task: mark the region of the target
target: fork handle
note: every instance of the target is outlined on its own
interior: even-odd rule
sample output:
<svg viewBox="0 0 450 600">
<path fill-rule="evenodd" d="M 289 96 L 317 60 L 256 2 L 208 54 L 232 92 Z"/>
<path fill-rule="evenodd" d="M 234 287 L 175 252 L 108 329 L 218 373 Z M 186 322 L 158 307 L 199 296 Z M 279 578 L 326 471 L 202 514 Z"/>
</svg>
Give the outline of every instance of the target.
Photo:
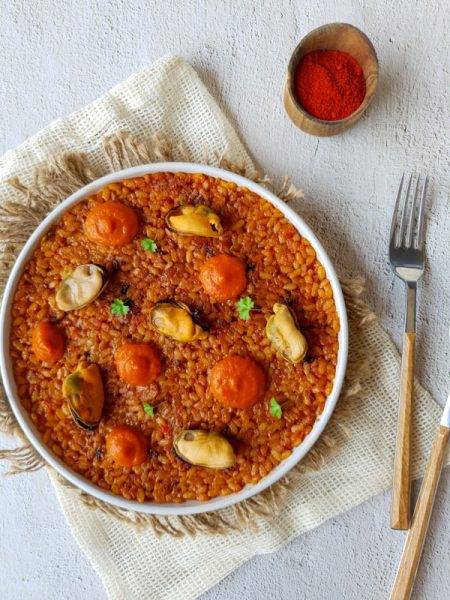
<svg viewBox="0 0 450 600">
<path fill-rule="evenodd" d="M 421 555 L 438 485 L 450 434 L 450 429 L 440 425 L 436 431 L 433 444 L 410 529 L 408 533 L 402 556 L 391 595 L 389 600 L 409 600 L 412 590 Z"/>
<path fill-rule="evenodd" d="M 403 338 L 399 408 L 393 480 L 391 528 L 403 530 L 409 528 L 410 514 L 410 498 L 411 482 L 410 471 L 412 411 L 414 372 L 414 361 L 415 333 L 406 332 Z"/>
</svg>

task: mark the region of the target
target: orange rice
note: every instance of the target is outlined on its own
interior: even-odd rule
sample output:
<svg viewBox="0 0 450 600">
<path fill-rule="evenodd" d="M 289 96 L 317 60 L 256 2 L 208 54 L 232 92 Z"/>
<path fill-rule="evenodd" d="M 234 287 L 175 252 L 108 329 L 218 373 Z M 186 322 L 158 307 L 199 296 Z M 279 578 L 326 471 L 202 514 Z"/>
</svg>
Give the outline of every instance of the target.
<svg viewBox="0 0 450 600">
<path fill-rule="evenodd" d="M 43 437 L 43 442 L 72 469 L 102 488 L 129 499 L 162 503 L 209 499 L 240 491 L 246 484 L 255 484 L 291 453 L 311 430 L 333 387 L 337 357 L 339 324 L 330 282 L 311 245 L 277 209 L 258 195 L 233 183 L 199 174 L 160 173 L 115 183 L 69 209 L 42 239 L 20 278 L 12 307 L 11 351 L 19 397 Z M 227 408 L 216 401 L 208 392 L 208 373 L 216 362 L 232 353 L 252 357 L 266 372 L 267 388 L 264 398 L 247 410 Z M 205 259 L 222 252 L 238 257 L 247 267 L 248 285 L 242 296 L 250 295 L 259 311 L 252 311 L 250 321 L 239 320 L 235 301 L 214 302 L 204 294 L 198 275 Z M 83 360 L 97 363 L 101 369 L 106 397 L 102 420 L 97 430 L 90 432 L 80 429 L 71 417 L 61 391 L 63 379 Z M 83 224 L 90 208 L 106 200 L 118 200 L 136 209 L 140 219 L 140 231 L 132 242 L 120 248 L 106 248 L 87 241 Z M 232 443 L 237 459 L 235 466 L 223 471 L 190 466 L 175 457 L 172 447 L 174 437 L 183 429 L 201 429 L 221 432 Z M 155 301 L 169 298 L 186 304 L 210 326 L 207 339 L 183 344 L 159 334 L 149 325 L 149 312 Z M 101 264 L 110 274 L 110 282 L 99 298 L 84 308 L 65 313 L 58 310 L 54 299 L 56 287 L 76 266 L 88 263 Z M 307 360 L 294 366 L 277 355 L 265 335 L 265 324 L 275 302 L 288 303 L 296 314 L 309 346 Z M 149 387 L 134 387 L 119 380 L 114 361 L 115 350 L 126 341 L 151 342 L 158 347 L 163 358 L 163 374 Z M 172 206 L 202 201 L 220 215 L 224 231 L 220 239 L 180 236 L 164 228 L 164 216 Z M 149 439 L 148 459 L 138 467 L 118 467 L 105 452 L 105 439 L 114 424 L 136 425 Z M 31 348 L 31 331 L 42 320 L 54 321 L 64 330 L 67 344 L 65 354 L 56 364 L 41 363 Z M 128 297 L 133 301 L 131 310 L 127 316 L 114 316 L 110 310 L 113 299 Z M 270 400 L 274 397 L 284 407 L 280 420 L 270 415 Z M 159 248 L 155 254 L 141 248 L 143 238 L 152 238 Z M 157 407 L 153 419 L 144 411 L 143 402 Z"/>
</svg>

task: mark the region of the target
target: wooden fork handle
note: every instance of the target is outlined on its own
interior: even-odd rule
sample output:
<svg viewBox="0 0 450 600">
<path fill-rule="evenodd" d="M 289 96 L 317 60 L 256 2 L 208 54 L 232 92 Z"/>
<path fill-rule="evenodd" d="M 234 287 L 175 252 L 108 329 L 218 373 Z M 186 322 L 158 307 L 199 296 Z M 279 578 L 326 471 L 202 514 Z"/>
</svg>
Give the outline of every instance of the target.
<svg viewBox="0 0 450 600">
<path fill-rule="evenodd" d="M 440 425 L 436 432 L 430 456 L 428 462 L 410 529 L 408 533 L 400 564 L 390 598 L 392 600 L 409 600 L 412 590 L 424 543 L 439 480 L 450 434 L 450 429 Z"/>
<path fill-rule="evenodd" d="M 410 520 L 410 494 L 411 484 L 410 469 L 412 414 L 412 410 L 414 375 L 414 359 L 415 333 L 405 333 L 403 339 L 399 407 L 396 444 L 393 480 L 391 525 L 392 529 L 408 529 Z"/>
</svg>

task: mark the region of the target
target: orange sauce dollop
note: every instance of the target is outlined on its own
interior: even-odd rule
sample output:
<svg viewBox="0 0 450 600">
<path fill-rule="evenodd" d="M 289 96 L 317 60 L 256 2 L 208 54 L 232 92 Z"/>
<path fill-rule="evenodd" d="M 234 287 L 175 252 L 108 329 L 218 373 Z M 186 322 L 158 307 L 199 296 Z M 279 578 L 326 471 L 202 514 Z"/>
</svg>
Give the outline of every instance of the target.
<svg viewBox="0 0 450 600">
<path fill-rule="evenodd" d="M 125 343 L 119 347 L 115 356 L 116 368 L 120 378 L 127 383 L 136 386 L 146 386 L 151 384 L 162 373 L 162 364 L 160 356 L 157 350 L 152 345 L 144 343 Z"/>
<path fill-rule="evenodd" d="M 117 464 L 124 467 L 138 466 L 146 460 L 147 456 L 147 442 L 146 438 L 142 432 L 136 428 L 125 425 L 120 425 L 112 428 L 106 439 L 106 447 L 107 455 Z"/>
<path fill-rule="evenodd" d="M 221 403 L 226 406 L 234 408 L 248 408 L 255 404 L 263 395 L 265 390 L 265 376 L 264 372 L 256 362 L 249 358 L 235 355 L 231 355 L 216 363 L 210 374 L 210 390 L 214 397 Z"/>
<path fill-rule="evenodd" d="M 200 273 L 200 280 L 205 292 L 213 299 L 219 301 L 223 301 L 235 299 L 244 291 L 247 285 L 247 279 L 245 267 L 240 260 L 232 256 L 225 254 L 220 254 L 209 259 L 202 265 Z"/>
<path fill-rule="evenodd" d="M 117 202 L 106 202 L 96 206 L 90 210 L 86 218 L 85 225 L 85 232 L 88 240 L 94 243 L 110 247 L 120 247 L 132 241 L 139 229 L 139 222 L 136 212 L 130 207 L 124 204 Z"/>
<path fill-rule="evenodd" d="M 63 356 L 65 349 L 65 342 L 63 332 L 56 326 L 48 322 L 41 322 L 33 329 L 32 336 L 32 347 L 36 356 L 40 361 L 53 363 L 58 361 Z"/>
</svg>

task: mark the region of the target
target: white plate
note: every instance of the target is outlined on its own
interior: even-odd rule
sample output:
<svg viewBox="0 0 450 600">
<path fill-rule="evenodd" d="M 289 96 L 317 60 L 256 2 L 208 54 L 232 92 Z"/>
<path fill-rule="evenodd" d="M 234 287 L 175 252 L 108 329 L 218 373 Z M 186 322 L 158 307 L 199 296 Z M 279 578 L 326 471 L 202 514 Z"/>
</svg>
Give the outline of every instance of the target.
<svg viewBox="0 0 450 600">
<path fill-rule="evenodd" d="M 35 230 L 23 248 L 14 265 L 6 286 L 0 314 L 1 337 L 0 342 L 0 364 L 4 387 L 14 414 L 27 437 L 36 449 L 51 466 L 73 484 L 95 497 L 119 507 L 156 515 L 183 515 L 200 513 L 224 508 L 258 494 L 281 478 L 308 453 L 323 431 L 333 412 L 341 390 L 346 369 L 348 349 L 348 325 L 345 305 L 341 288 L 333 266 L 323 247 L 313 232 L 299 216 L 281 200 L 263 187 L 243 177 L 221 169 L 200 164 L 168 162 L 144 165 L 119 171 L 94 181 L 76 192 L 56 207 Z M 336 372 L 332 391 L 326 402 L 324 410 L 303 442 L 284 460 L 256 485 L 248 485 L 239 492 L 223 497 L 218 497 L 205 502 L 190 501 L 180 504 L 160 504 L 153 502 L 140 503 L 127 500 L 102 489 L 74 472 L 42 443 L 41 435 L 32 422 L 28 413 L 22 405 L 17 393 L 10 356 L 10 330 L 11 324 L 10 309 L 15 290 L 25 265 L 30 259 L 41 238 L 69 207 L 98 191 L 108 184 L 125 179 L 137 177 L 156 172 L 172 172 L 201 173 L 233 182 L 254 192 L 268 201 L 280 211 L 313 246 L 332 286 L 337 311 L 340 321 L 339 346 Z"/>
</svg>

